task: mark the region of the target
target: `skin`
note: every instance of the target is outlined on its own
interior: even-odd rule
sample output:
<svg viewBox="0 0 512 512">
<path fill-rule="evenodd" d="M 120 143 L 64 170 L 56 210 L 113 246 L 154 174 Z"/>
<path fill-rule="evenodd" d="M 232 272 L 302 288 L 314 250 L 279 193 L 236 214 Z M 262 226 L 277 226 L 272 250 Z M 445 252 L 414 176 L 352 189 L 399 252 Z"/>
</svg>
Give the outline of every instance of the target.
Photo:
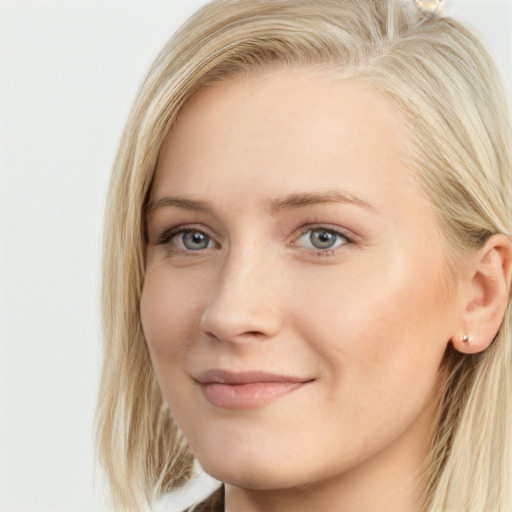
<svg viewBox="0 0 512 512">
<path fill-rule="evenodd" d="M 460 285 L 447 277 L 445 252 L 440 243 L 438 222 L 415 182 L 409 177 L 399 114 L 381 95 L 354 80 L 337 77 L 328 72 L 288 69 L 216 83 L 186 106 L 161 149 L 152 191 L 146 274 L 141 304 L 142 323 L 156 376 L 166 400 L 193 453 L 207 472 L 227 484 L 227 511 L 264 511 L 410 512 L 420 510 L 429 440 L 441 385 L 440 366 L 448 343 L 460 327 Z M 232 410 L 209 403 L 196 377 L 212 367 L 237 371 L 264 371 L 310 379 L 308 383 L 260 407 Z M 297 195 L 328 192 L 321 202 L 289 201 L 272 210 L 272 203 Z M 171 204 L 170 196 L 202 201 L 204 209 L 191 209 L 192 203 Z M 315 247 L 312 233 L 333 241 L 334 250 Z M 186 228 L 199 232 L 195 245 L 178 230 Z M 343 194 L 350 201 L 340 201 L 331 192 Z"/>
</svg>

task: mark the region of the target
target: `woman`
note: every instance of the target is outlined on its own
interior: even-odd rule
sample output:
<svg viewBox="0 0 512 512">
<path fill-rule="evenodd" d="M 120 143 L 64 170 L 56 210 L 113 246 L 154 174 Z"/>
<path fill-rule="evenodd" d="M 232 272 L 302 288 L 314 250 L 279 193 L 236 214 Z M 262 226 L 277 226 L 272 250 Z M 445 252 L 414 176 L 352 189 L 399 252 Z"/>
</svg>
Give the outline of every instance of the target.
<svg viewBox="0 0 512 512">
<path fill-rule="evenodd" d="M 184 484 L 191 476 L 193 457 L 225 486 L 196 510 L 259 511 L 355 511 L 504 512 L 512 509 L 510 416 L 512 351 L 510 297 L 512 246 L 512 163 L 509 122 L 498 75 L 486 51 L 468 30 L 453 20 L 417 10 L 417 2 L 373 0 L 223 0 L 204 7 L 170 41 L 155 62 L 141 88 L 123 137 L 111 184 L 105 239 L 104 294 L 105 358 L 98 412 L 99 453 L 111 483 L 113 500 L 118 510 L 145 510 L 160 494 Z"/>
</svg>

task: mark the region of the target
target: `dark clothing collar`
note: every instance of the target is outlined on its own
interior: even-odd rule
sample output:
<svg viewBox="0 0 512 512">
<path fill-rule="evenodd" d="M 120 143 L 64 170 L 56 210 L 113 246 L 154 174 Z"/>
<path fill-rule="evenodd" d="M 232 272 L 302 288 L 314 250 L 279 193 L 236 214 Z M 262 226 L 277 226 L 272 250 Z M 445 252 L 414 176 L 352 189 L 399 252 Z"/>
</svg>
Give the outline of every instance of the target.
<svg viewBox="0 0 512 512">
<path fill-rule="evenodd" d="M 183 512 L 225 512 L 225 493 L 224 484 L 217 489 L 203 501 L 195 505 L 184 510 Z"/>
</svg>

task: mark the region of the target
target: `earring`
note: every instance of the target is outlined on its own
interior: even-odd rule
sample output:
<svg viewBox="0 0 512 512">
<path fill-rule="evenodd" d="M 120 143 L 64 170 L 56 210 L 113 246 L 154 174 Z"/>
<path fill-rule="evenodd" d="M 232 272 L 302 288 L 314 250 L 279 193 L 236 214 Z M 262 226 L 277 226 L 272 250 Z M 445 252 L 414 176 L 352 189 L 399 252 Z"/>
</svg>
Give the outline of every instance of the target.
<svg viewBox="0 0 512 512">
<path fill-rule="evenodd" d="M 463 334 L 462 338 L 462 342 L 465 343 L 471 343 L 473 341 L 473 337 L 466 335 L 468 334 Z"/>
</svg>

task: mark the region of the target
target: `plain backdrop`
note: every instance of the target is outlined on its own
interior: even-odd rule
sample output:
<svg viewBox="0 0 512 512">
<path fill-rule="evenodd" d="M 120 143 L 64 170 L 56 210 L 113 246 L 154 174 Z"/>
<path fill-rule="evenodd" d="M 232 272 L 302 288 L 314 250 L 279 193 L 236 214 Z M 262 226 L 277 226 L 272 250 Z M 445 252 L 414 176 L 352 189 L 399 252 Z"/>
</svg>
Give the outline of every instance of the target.
<svg viewBox="0 0 512 512">
<path fill-rule="evenodd" d="M 92 423 L 100 360 L 98 283 L 102 214 L 108 177 L 118 140 L 134 94 L 149 64 L 172 33 L 204 0 L 135 1 L 109 0 L 54 1 L 0 0 L 0 512 L 79 512 L 104 510 L 102 476 L 93 466 Z M 445 13 L 465 19 L 477 27 L 499 63 L 512 101 L 512 0 L 445 0 Z M 169 496 L 157 507 L 157 511 L 175 512 L 209 492 L 216 483 L 202 476 L 184 492 Z"/>
</svg>

